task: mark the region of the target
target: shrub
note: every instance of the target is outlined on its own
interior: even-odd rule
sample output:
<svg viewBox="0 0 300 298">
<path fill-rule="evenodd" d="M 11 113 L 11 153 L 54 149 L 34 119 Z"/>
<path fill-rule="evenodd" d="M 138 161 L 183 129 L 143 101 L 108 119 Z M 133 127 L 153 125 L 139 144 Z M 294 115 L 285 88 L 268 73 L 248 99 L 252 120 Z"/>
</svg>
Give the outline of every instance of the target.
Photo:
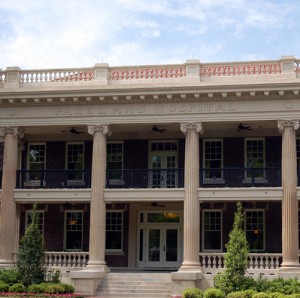
<svg viewBox="0 0 300 298">
<path fill-rule="evenodd" d="M 9 287 L 8 291 L 11 292 L 15 292 L 22 293 L 26 291 L 26 287 L 21 283 L 17 283 L 13 284 L 13 285 Z"/>
<path fill-rule="evenodd" d="M 46 277 L 46 281 L 53 283 L 60 283 L 61 277 L 61 271 L 58 269 L 49 269 L 47 272 Z"/>
<path fill-rule="evenodd" d="M 34 285 L 30 285 L 28 288 L 28 292 L 37 293 L 44 293 L 45 291 L 45 285 L 43 284 L 32 284 Z"/>
<path fill-rule="evenodd" d="M 268 293 L 262 292 L 258 292 L 260 293 L 255 293 L 257 294 L 253 295 L 253 298 L 270 298 L 270 295 Z"/>
<path fill-rule="evenodd" d="M 58 284 L 61 285 L 64 289 L 64 293 L 74 293 L 75 289 L 72 285 L 67 284 L 63 283 Z"/>
<path fill-rule="evenodd" d="M 272 298 L 284 298 L 287 296 L 285 294 L 278 292 L 271 292 L 270 294 L 269 292 L 269 297 Z M 298 297 L 300 298 L 300 296 Z M 296 296 L 295 298 L 297 298 Z"/>
<path fill-rule="evenodd" d="M 188 288 L 183 291 L 183 298 L 203 298 L 203 294 L 202 290 L 201 290 L 198 288 Z"/>
<path fill-rule="evenodd" d="M 10 286 L 18 282 L 18 271 L 15 269 L 2 269 L 4 268 L 0 269 L 0 281 L 2 281 Z"/>
<path fill-rule="evenodd" d="M 0 281 L 0 292 L 7 292 L 8 291 L 9 285 L 2 281 Z"/>
<path fill-rule="evenodd" d="M 292 293 L 294 294 L 286 295 L 285 294 L 285 298 L 300 298 L 300 293 Z M 281 296 L 280 298 L 282 298 Z"/>
<path fill-rule="evenodd" d="M 204 293 L 204 298 L 225 298 L 225 294 L 222 290 L 214 288 L 208 288 Z"/>
<path fill-rule="evenodd" d="M 46 284 L 45 289 L 45 293 L 54 294 L 64 294 L 65 289 L 61 284 L 57 283 L 58 284 L 50 283 L 48 284 Z"/>
<path fill-rule="evenodd" d="M 247 291 L 235 291 L 237 292 L 232 292 L 227 295 L 227 298 L 247 298 L 249 294 L 245 293 Z"/>
</svg>

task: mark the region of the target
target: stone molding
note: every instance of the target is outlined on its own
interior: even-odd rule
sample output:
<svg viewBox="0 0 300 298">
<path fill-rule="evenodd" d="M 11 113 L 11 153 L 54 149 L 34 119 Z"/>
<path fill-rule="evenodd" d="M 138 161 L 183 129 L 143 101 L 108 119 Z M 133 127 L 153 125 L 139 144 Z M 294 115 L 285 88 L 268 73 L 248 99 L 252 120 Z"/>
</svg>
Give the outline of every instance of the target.
<svg viewBox="0 0 300 298">
<path fill-rule="evenodd" d="M 300 124 L 298 120 L 279 120 L 278 123 L 278 127 L 280 132 L 282 132 L 285 130 L 283 129 L 290 128 L 294 128 L 292 129 L 297 130 L 299 128 Z"/>
<path fill-rule="evenodd" d="M 203 134 L 204 130 L 201 122 L 189 122 L 187 123 L 180 123 L 180 129 L 184 134 L 185 135 L 190 131 L 196 131 L 198 133 Z"/>
<path fill-rule="evenodd" d="M 88 126 L 88 133 L 92 135 L 97 134 L 95 133 L 99 133 L 110 136 L 111 135 L 111 131 L 108 124 L 105 124 L 101 125 L 92 125 Z"/>
</svg>

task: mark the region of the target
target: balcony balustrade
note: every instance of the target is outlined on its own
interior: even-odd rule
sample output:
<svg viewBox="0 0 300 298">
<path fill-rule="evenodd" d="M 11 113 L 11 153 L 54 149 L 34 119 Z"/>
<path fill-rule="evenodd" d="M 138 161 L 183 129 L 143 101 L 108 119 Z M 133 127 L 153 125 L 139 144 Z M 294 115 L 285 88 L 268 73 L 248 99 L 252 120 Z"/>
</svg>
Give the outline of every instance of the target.
<svg viewBox="0 0 300 298">
<path fill-rule="evenodd" d="M 199 187 L 205 188 L 240 187 L 281 187 L 281 169 L 277 167 L 270 167 L 266 168 L 226 168 L 200 169 L 200 176 Z M 108 169 L 106 177 L 106 188 L 114 189 L 115 188 L 184 188 L 184 169 L 125 169 L 117 170 Z M 37 188 L 42 188 L 47 189 L 56 188 L 60 189 L 67 188 L 91 188 L 91 170 L 50 170 L 17 170 L 17 183 L 16 188 L 20 189 Z M 2 172 L 0 172 L 0 187 L 2 182 Z M 298 177 L 300 177 L 300 169 L 298 169 Z M 300 180 L 297 185 L 300 186 Z"/>
</svg>

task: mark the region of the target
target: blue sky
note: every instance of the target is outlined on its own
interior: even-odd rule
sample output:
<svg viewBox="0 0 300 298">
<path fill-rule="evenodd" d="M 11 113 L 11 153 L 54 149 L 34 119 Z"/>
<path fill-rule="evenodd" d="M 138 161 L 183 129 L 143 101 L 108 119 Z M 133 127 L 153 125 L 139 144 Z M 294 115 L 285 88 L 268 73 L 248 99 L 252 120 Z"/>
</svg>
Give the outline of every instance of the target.
<svg viewBox="0 0 300 298">
<path fill-rule="evenodd" d="M 78 67 L 90 67 L 99 62 L 106 62 L 111 66 L 128 65 L 183 63 L 188 59 L 196 58 L 203 62 L 210 62 L 275 59 L 279 59 L 282 55 L 293 55 L 300 59 L 300 4 L 298 0 L 134 0 L 0 0 L 0 68 L 4 69 L 8 66 L 18 66 L 24 69 Z"/>
</svg>

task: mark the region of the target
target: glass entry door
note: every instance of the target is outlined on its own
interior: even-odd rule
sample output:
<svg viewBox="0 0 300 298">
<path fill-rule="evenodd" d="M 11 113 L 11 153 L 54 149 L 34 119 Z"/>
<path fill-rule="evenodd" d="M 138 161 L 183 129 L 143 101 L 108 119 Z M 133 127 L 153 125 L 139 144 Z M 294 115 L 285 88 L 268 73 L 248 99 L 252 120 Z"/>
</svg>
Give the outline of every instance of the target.
<svg viewBox="0 0 300 298">
<path fill-rule="evenodd" d="M 176 267 L 180 265 L 180 252 L 179 245 L 180 227 L 158 227 L 153 227 L 145 228 L 146 244 L 145 242 L 146 252 L 146 267 Z"/>
</svg>

